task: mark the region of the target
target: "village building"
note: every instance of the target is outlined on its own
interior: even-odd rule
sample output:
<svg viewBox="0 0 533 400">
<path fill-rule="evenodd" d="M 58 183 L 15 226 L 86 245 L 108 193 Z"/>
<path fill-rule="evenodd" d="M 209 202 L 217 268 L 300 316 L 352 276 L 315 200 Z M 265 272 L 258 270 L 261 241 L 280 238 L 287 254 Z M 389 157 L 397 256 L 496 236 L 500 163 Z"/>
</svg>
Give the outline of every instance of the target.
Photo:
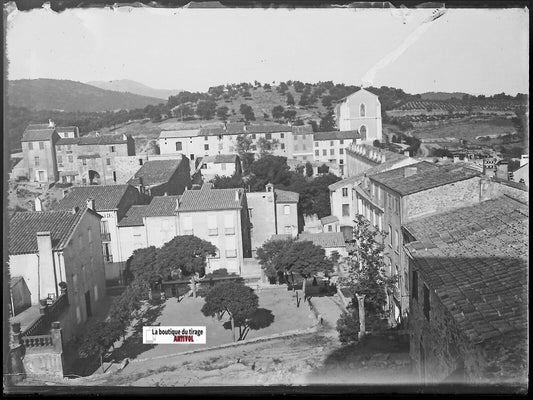
<svg viewBox="0 0 533 400">
<path fill-rule="evenodd" d="M 453 165 L 447 166 L 438 166 L 424 161 L 411 165 L 371 175 L 366 178 L 355 188 L 356 206 L 356 213 L 364 216 L 377 230 L 386 232 L 384 260 L 387 266 L 389 275 L 397 275 L 398 279 L 389 303 L 395 322 L 400 322 L 408 310 L 409 305 L 408 298 L 409 290 L 405 255 L 403 251 L 403 238 L 401 234 L 401 226 L 411 220 L 424 215 L 443 212 L 451 209 L 458 208 L 477 203 L 481 200 L 481 172 Z"/>
<path fill-rule="evenodd" d="M 527 381 L 528 325 L 528 288 L 529 210 L 528 206 L 504 195 L 498 198 L 440 214 L 417 218 L 404 225 L 405 246 L 408 259 L 410 287 L 410 308 L 408 322 L 410 333 L 410 353 L 415 373 L 419 374 L 422 382 L 440 382 L 480 384 L 517 383 Z"/>
<path fill-rule="evenodd" d="M 313 153 L 313 131 L 312 126 L 308 125 L 303 125 L 299 126 L 292 126 L 292 135 L 289 136 L 289 158 L 293 160 L 299 160 L 304 162 L 309 161 L 315 160 Z"/>
<path fill-rule="evenodd" d="M 343 234 L 340 232 L 329 232 L 311 233 L 303 232 L 298 235 L 297 241 L 310 241 L 314 244 L 321 247 L 325 250 L 325 254 L 328 258 L 334 253 L 338 254 L 342 257 L 346 257 L 348 254 Z"/>
<path fill-rule="evenodd" d="M 296 237 L 298 233 L 298 208 L 299 194 L 295 192 L 286 191 L 274 188 L 272 184 L 267 184 L 264 192 L 250 192 L 246 193 L 249 214 L 252 227 L 251 230 L 251 244 L 252 254 L 255 255 L 256 250 L 264 244 L 272 235 L 279 234 L 286 234 L 292 237 Z"/>
<path fill-rule="evenodd" d="M 190 187 L 191 183 L 190 174 L 190 165 L 187 157 L 183 156 L 181 158 L 165 160 L 156 160 L 146 161 L 127 183 L 137 188 L 139 192 L 144 193 L 150 196 L 177 195 L 182 194 L 186 188 Z"/>
<path fill-rule="evenodd" d="M 230 177 L 236 174 L 239 175 L 242 173 L 242 168 L 240 159 L 237 154 L 220 154 L 213 156 L 208 156 L 200 159 L 199 166 L 196 171 L 200 171 L 204 180 L 210 180 L 216 176 L 225 177 Z"/>
<path fill-rule="evenodd" d="M 55 312 L 55 320 L 61 322 L 64 340 L 71 339 L 83 322 L 87 320 L 100 305 L 105 295 L 105 275 L 100 234 L 100 224 L 101 216 L 93 210 L 93 204 L 89 201 L 83 206 L 67 211 L 50 211 L 16 212 L 9 222 L 9 257 L 10 273 L 13 277 L 22 278 L 27 289 L 22 288 L 26 303 L 29 295 L 31 307 L 24 309 L 13 307 L 11 322 L 20 322 L 22 334 L 37 334 L 51 328 L 36 324 L 40 321 L 41 309 Z M 11 300 L 11 304 L 20 304 L 16 292 L 11 291 L 16 296 Z"/>
<path fill-rule="evenodd" d="M 102 253 L 106 271 L 106 281 L 118 281 L 122 278 L 123 264 L 131 254 L 124 255 L 121 250 L 122 245 L 118 230 L 119 224 L 131 207 L 136 204 L 142 204 L 147 202 L 147 198 L 141 194 L 136 188 L 130 185 L 90 185 L 92 186 L 72 187 L 53 209 L 58 210 L 69 210 L 75 207 L 81 207 L 89 199 L 94 200 L 94 209 L 101 217 L 100 226 L 99 231 L 94 233 L 100 237 L 102 245 Z"/>
<path fill-rule="evenodd" d="M 320 162 L 338 163 L 341 177 L 345 175 L 346 161 L 346 148 L 353 143 L 356 143 L 361 137 L 357 131 L 333 131 L 331 132 L 317 132 L 313 134 L 314 148 L 314 160 Z"/>
<path fill-rule="evenodd" d="M 378 96 L 363 88 L 340 100 L 335 107 L 335 113 L 337 128 L 341 131 L 358 131 L 362 141 L 371 143 L 375 140 L 382 141 L 382 128 L 381 105 Z"/>
<path fill-rule="evenodd" d="M 23 154 L 22 165 L 19 174 L 23 174 L 27 176 L 30 181 L 50 184 L 58 181 L 58 169 L 56 161 L 56 152 L 55 145 L 61 138 L 56 131 L 54 122 L 50 121 L 49 124 L 32 124 L 28 125 L 23 134 L 21 140 Z"/>
</svg>

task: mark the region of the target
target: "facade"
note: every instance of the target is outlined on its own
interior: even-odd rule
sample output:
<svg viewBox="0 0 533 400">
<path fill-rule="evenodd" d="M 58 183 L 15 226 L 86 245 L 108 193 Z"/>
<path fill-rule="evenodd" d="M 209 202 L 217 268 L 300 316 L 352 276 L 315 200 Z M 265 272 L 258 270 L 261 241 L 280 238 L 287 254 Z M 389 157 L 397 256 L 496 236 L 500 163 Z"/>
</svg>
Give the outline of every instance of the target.
<svg viewBox="0 0 533 400">
<path fill-rule="evenodd" d="M 529 167 L 528 163 L 525 163 L 512 173 L 512 181 L 520 183 L 522 183 L 526 186 L 529 187 Z"/>
<path fill-rule="evenodd" d="M 30 181 L 50 184 L 57 181 L 58 177 L 58 169 L 56 159 L 55 145 L 61 139 L 56 131 L 54 122 L 50 121 L 49 124 L 32 124 L 28 125 L 22 136 L 21 142 L 23 153 L 23 168 L 26 172 Z"/>
<path fill-rule="evenodd" d="M 53 301 L 61 295 L 60 283 L 66 283 L 68 299 L 68 306 L 61 317 L 64 336 L 67 340 L 71 338 L 79 326 L 89 318 L 105 296 L 105 276 L 102 252 L 102 244 L 99 233 L 101 216 L 92 210 L 90 205 L 68 211 L 43 211 L 15 213 L 10 221 L 9 256 L 10 271 L 12 275 L 24 278 L 31 296 L 31 308 L 14 317 L 14 323 L 19 319 L 26 324 L 32 308 L 37 307 L 42 299 Z"/>
<path fill-rule="evenodd" d="M 110 280 L 118 278 L 116 269 L 112 263 L 125 262 L 130 255 L 124 255 L 121 250 L 121 240 L 119 236 L 118 226 L 120 222 L 125 216 L 130 207 L 136 204 L 141 204 L 146 202 L 146 198 L 140 194 L 136 188 L 130 185 L 92 185 L 83 187 L 72 187 L 62 200 L 61 199 L 54 210 L 69 210 L 75 207 L 82 207 L 88 199 L 94 200 L 94 208 L 101 217 L 100 228 L 96 234 L 100 236 L 102 244 L 102 253 L 104 261 L 106 265 L 106 279 Z"/>
<path fill-rule="evenodd" d="M 240 159 L 238 155 L 234 154 L 219 154 L 221 155 L 209 156 L 202 158 L 198 170 L 200 170 L 204 179 L 209 179 L 216 176 L 226 177 L 230 177 L 236 174 L 242 174 L 242 169 Z"/>
<path fill-rule="evenodd" d="M 390 307 L 396 322 L 400 322 L 408 311 L 409 304 L 408 299 L 409 290 L 407 273 L 406 258 L 403 248 L 403 237 L 401 233 L 401 226 L 416 218 L 478 203 L 481 198 L 481 173 L 470 169 L 453 165 L 440 167 L 426 162 L 421 162 L 411 165 L 368 176 L 355 189 L 356 213 L 364 216 L 373 226 L 386 233 L 384 257 L 388 270 L 388 274 L 398 276 L 398 281 L 389 302 Z"/>
<path fill-rule="evenodd" d="M 529 211 L 528 206 L 505 196 L 442 214 L 418 219 L 404 226 L 411 290 L 409 315 L 410 349 L 414 370 L 423 382 L 477 383 L 486 384 L 508 383 L 519 384 L 527 382 L 528 312 L 528 285 Z"/>
<path fill-rule="evenodd" d="M 290 136 L 289 144 L 289 153 L 288 158 L 295 160 L 299 160 L 305 162 L 314 160 L 313 153 L 313 128 L 309 125 L 304 125 L 300 126 L 292 126 L 292 136 Z"/>
<path fill-rule="evenodd" d="M 252 254 L 268 240 L 272 235 L 279 234 L 286 234 L 294 238 L 298 233 L 298 211 L 297 207 L 299 199 L 298 193 L 275 189 L 272 184 L 267 184 L 265 188 L 265 192 L 252 192 L 246 193 L 249 214 L 252 227 L 251 234 L 251 244 Z"/>
<path fill-rule="evenodd" d="M 314 161 L 334 163 L 339 165 L 341 177 L 345 175 L 346 161 L 346 148 L 353 143 L 356 143 L 360 136 L 357 131 L 334 131 L 332 132 L 317 132 L 313 134 L 314 148 L 313 147 L 314 155 Z"/>
<path fill-rule="evenodd" d="M 361 89 L 356 92 L 339 101 L 335 108 L 335 113 L 337 126 L 340 131 L 355 131 L 359 132 L 362 141 L 371 143 L 375 140 L 382 141 L 382 130 L 381 105 L 378 96 L 364 89 Z"/>
<path fill-rule="evenodd" d="M 119 233 L 123 253 L 127 259 L 135 249 L 153 246 L 159 247 L 178 235 L 193 235 L 210 242 L 220 250 L 216 256 L 208 258 L 207 272 L 222 268 L 243 275 L 244 259 L 251 257 L 251 250 L 250 223 L 246 195 L 242 189 L 212 189 L 209 184 L 205 184 L 200 190 L 187 190 L 180 196 L 159 196 L 152 199 L 149 205 L 131 207 L 124 218 L 119 224 Z"/>
<path fill-rule="evenodd" d="M 325 217 L 321 218 L 322 228 L 323 232 L 341 232 L 340 227 L 339 221 L 338 217 L 332 215 Z"/>
<path fill-rule="evenodd" d="M 128 184 L 135 186 L 140 192 L 145 193 L 150 196 L 176 195 L 182 194 L 186 188 L 189 188 L 191 184 L 190 175 L 190 164 L 187 157 L 181 155 L 181 159 L 157 160 L 146 161 L 128 182 Z"/>
</svg>

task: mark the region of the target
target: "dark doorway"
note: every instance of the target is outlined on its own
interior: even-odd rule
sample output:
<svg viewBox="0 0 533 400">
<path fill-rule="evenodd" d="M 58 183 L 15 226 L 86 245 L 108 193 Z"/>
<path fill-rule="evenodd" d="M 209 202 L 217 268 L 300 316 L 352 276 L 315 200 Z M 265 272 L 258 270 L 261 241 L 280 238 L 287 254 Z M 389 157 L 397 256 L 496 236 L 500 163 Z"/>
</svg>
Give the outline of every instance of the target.
<svg viewBox="0 0 533 400">
<path fill-rule="evenodd" d="M 87 318 L 91 317 L 92 315 L 91 304 L 90 295 L 90 291 L 87 291 L 85 294 L 85 300 L 86 306 Z"/>
<path fill-rule="evenodd" d="M 98 172 L 93 170 L 89 170 L 88 172 L 90 185 L 99 185 L 100 183 L 100 176 Z"/>
</svg>

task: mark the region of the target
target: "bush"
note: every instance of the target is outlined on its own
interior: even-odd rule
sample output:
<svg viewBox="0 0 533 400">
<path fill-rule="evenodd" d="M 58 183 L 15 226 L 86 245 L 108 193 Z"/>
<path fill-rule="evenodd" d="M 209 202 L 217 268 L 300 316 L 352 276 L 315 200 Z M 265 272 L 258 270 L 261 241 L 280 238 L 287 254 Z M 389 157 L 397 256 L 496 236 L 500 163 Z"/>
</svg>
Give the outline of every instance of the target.
<svg viewBox="0 0 533 400">
<path fill-rule="evenodd" d="M 339 334 L 339 339 L 342 344 L 347 344 L 351 343 L 356 342 L 358 338 L 359 328 L 360 327 L 359 320 L 358 312 L 344 312 L 338 320 L 336 329 Z"/>
</svg>

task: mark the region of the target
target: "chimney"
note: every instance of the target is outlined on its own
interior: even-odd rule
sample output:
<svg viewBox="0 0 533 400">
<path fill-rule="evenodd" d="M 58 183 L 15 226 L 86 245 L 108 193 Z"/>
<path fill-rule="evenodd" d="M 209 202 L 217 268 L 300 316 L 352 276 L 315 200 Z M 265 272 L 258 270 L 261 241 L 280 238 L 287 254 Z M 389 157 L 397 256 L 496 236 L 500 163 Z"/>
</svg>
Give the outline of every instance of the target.
<svg viewBox="0 0 533 400">
<path fill-rule="evenodd" d="M 49 118 L 49 122 L 48 124 L 49 128 L 55 128 L 55 123 L 50 119 Z"/>
<path fill-rule="evenodd" d="M 69 189 L 67 189 L 63 191 L 63 198 L 65 198 L 69 191 L 67 190 Z"/>
<path fill-rule="evenodd" d="M 417 172 L 417 167 L 406 167 L 404 170 L 404 177 L 408 177 L 416 174 Z"/>
<path fill-rule="evenodd" d="M 224 128 L 223 128 L 226 132 L 227 130 L 227 121 L 224 121 Z"/>
<path fill-rule="evenodd" d="M 265 186 L 266 192 L 273 192 L 273 185 L 270 183 L 269 183 Z"/>
<path fill-rule="evenodd" d="M 95 200 L 93 199 L 88 199 L 86 200 L 87 208 L 92 210 L 95 211 L 96 211 L 95 208 Z"/>
<path fill-rule="evenodd" d="M 71 211 L 72 214 L 76 214 L 79 210 L 79 208 L 80 207 L 76 206 L 72 208 Z"/>
<path fill-rule="evenodd" d="M 34 201 L 35 205 L 35 211 L 39 212 L 42 211 L 43 211 L 42 206 L 42 200 L 38 197 L 36 197 Z"/>
<path fill-rule="evenodd" d="M 235 192 L 235 200 L 237 203 L 240 199 L 240 193 L 237 189 Z"/>
<path fill-rule="evenodd" d="M 164 196 L 168 196 L 168 192 L 166 190 L 164 193 Z"/>
<path fill-rule="evenodd" d="M 123 133 L 122 136 L 122 138 L 125 142 L 127 139 L 127 135 Z"/>
</svg>

